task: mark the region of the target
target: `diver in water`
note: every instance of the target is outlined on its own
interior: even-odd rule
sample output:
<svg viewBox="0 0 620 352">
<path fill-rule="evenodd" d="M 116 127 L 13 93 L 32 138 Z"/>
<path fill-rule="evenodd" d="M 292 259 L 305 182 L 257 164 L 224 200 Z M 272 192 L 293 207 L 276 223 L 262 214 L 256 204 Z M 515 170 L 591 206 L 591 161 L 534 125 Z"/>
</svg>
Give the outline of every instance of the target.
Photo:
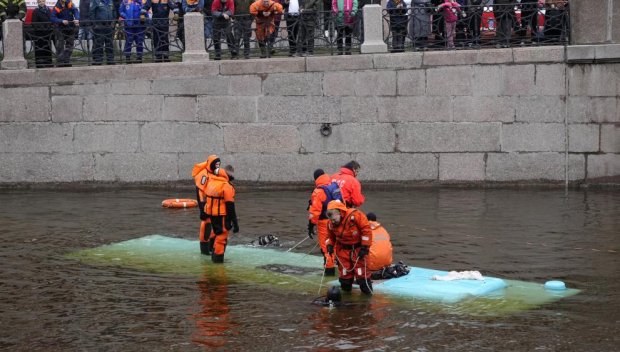
<svg viewBox="0 0 620 352">
<path fill-rule="evenodd" d="M 263 235 L 258 237 L 257 240 L 250 241 L 250 245 L 256 247 L 258 246 L 263 247 L 280 247 L 280 243 L 278 237 L 270 234 L 268 235 Z"/>
<path fill-rule="evenodd" d="M 343 306 L 341 290 L 338 286 L 331 286 L 328 290 L 326 296 L 319 297 L 315 299 L 312 303 L 319 306 L 331 308 Z"/>
</svg>

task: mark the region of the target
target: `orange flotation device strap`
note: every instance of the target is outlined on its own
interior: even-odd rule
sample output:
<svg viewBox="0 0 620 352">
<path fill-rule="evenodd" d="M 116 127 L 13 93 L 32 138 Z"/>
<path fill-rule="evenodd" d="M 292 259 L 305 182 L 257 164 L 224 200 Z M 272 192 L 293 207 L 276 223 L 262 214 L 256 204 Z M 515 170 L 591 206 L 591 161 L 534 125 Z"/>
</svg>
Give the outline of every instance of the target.
<svg viewBox="0 0 620 352">
<path fill-rule="evenodd" d="M 163 201 L 162 202 L 162 206 L 168 208 L 186 208 L 195 207 L 199 204 L 196 200 L 192 199 L 167 199 Z"/>
</svg>

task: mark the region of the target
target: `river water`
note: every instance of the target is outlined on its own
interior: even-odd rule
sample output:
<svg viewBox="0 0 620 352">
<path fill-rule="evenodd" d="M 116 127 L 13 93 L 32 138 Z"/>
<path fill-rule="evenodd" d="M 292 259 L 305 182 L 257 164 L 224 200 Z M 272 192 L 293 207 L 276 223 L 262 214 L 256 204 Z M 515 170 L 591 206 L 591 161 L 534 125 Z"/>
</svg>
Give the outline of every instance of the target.
<svg viewBox="0 0 620 352">
<path fill-rule="evenodd" d="M 310 304 L 312 297 L 290 290 L 260 289 L 229 277 L 203 277 L 159 274 L 132 268 L 92 265 L 65 258 L 67 253 L 158 233 L 195 240 L 198 222 L 196 209 L 176 210 L 160 208 L 162 198 L 193 197 L 193 190 L 181 191 L 120 189 L 96 192 L 2 191 L 0 200 L 0 349 L 9 351 L 66 350 L 108 351 L 180 351 L 223 350 L 258 351 L 330 351 L 334 350 L 379 351 L 619 351 L 620 334 L 620 191 L 608 191 L 506 190 L 423 189 L 366 192 L 367 201 L 362 210 L 375 212 L 392 236 L 395 258 L 409 265 L 448 270 L 479 270 L 485 275 L 542 283 L 550 279 L 564 280 L 567 286 L 583 290 L 580 294 L 527 311 L 498 316 L 458 314 L 430 309 L 423 304 L 404 307 L 391 304 L 377 294 L 369 300 L 358 299 L 350 306 L 331 310 Z M 251 192 L 240 190 L 237 203 L 241 231 L 230 238 L 233 245 L 247 243 L 260 234 L 275 233 L 287 249 L 305 237 L 307 191 Z M 307 253 L 314 245 L 308 240 L 294 250 Z"/>
</svg>

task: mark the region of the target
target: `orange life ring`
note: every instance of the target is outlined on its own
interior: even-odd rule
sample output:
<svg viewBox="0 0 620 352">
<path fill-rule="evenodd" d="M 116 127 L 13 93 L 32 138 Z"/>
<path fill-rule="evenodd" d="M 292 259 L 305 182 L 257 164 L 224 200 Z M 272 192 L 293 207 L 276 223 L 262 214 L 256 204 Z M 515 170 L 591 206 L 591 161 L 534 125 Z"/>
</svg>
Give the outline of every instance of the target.
<svg viewBox="0 0 620 352">
<path fill-rule="evenodd" d="M 186 208 L 195 207 L 199 204 L 196 200 L 192 199 L 167 199 L 163 201 L 162 202 L 162 206 L 168 208 Z"/>
</svg>

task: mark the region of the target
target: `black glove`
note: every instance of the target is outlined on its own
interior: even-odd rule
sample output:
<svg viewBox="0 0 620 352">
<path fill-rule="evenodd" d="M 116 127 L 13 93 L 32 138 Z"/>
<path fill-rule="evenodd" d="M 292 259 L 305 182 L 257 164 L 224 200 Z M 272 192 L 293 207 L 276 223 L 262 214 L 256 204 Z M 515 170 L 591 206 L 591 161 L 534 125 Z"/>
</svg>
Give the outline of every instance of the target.
<svg viewBox="0 0 620 352">
<path fill-rule="evenodd" d="M 327 253 L 331 255 L 332 254 L 334 253 L 334 249 L 333 245 L 327 245 Z"/>
<path fill-rule="evenodd" d="M 236 226 L 237 230 L 232 232 L 238 232 L 238 225 L 234 225 L 237 223 L 237 218 L 236 213 L 235 206 L 234 202 L 226 202 L 225 204 L 227 213 L 225 217 L 225 228 L 228 230 Z"/>
<path fill-rule="evenodd" d="M 233 233 L 237 233 L 239 232 L 239 228 L 237 220 L 235 219 L 232 224 L 233 225 L 232 228 Z"/>
<path fill-rule="evenodd" d="M 358 259 L 362 261 L 369 252 L 369 248 L 366 246 L 362 246 L 358 253 Z"/>
<path fill-rule="evenodd" d="M 315 230 L 316 225 L 309 221 L 308 226 L 308 237 L 311 239 L 313 239 L 313 235 Z"/>
</svg>

